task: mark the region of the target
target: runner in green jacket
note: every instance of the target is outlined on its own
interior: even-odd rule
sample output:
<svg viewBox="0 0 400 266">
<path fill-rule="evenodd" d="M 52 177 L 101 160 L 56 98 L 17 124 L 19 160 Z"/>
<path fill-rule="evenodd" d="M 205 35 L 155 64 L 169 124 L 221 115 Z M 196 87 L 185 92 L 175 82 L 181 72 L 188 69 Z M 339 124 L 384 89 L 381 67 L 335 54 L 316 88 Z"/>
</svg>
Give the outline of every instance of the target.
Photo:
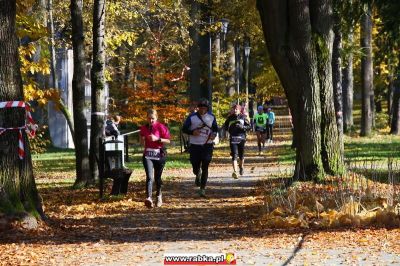
<svg viewBox="0 0 400 266">
<path fill-rule="evenodd" d="M 254 117 L 255 130 L 257 138 L 257 141 L 259 153 L 260 154 L 262 153 L 261 148 L 261 143 L 264 148 L 265 144 L 265 136 L 267 125 L 268 115 L 263 112 L 263 106 L 259 106 L 258 108 L 258 112 Z"/>
</svg>

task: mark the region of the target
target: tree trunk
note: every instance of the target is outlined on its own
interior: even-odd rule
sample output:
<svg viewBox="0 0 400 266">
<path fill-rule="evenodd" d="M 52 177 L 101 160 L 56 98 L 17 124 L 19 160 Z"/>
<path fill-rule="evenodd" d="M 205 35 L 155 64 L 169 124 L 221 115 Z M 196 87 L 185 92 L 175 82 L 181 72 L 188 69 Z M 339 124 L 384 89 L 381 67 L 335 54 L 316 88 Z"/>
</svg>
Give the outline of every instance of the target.
<svg viewBox="0 0 400 266">
<path fill-rule="evenodd" d="M 241 67 L 240 60 L 241 62 L 240 46 L 239 40 L 235 40 L 235 45 L 234 43 L 235 49 L 235 82 L 236 92 L 239 94 L 241 93 L 240 87 L 241 89 L 240 75 L 241 71 L 240 70 Z M 238 100 L 239 98 L 239 96 L 238 95 Z"/>
<path fill-rule="evenodd" d="M 213 55 L 215 59 L 214 58 L 214 63 L 215 69 L 216 69 L 220 70 L 221 64 L 221 38 L 220 34 L 216 34 L 214 37 L 213 44 Z"/>
<path fill-rule="evenodd" d="M 98 165 L 96 159 L 99 159 L 99 143 L 98 139 L 103 136 L 105 113 L 104 102 L 105 88 L 104 72 L 105 62 L 104 40 L 105 30 L 105 12 L 106 0 L 94 0 L 93 19 L 93 62 L 91 72 L 91 106 L 92 110 L 91 117 L 90 160 L 91 178 L 87 185 L 94 184 L 95 180 L 98 179 Z"/>
<path fill-rule="evenodd" d="M 335 9 L 334 20 L 334 28 L 333 26 L 334 34 L 334 38 L 332 56 L 332 75 L 334 95 L 334 102 L 336 115 L 336 119 L 340 144 L 341 152 L 344 153 L 343 136 L 343 107 L 342 84 L 341 59 L 342 41 L 342 37 L 340 23 L 340 17 L 338 13 L 339 11 Z M 336 5 L 339 1 L 335 1 Z"/>
<path fill-rule="evenodd" d="M 373 97 L 373 73 L 372 50 L 372 27 L 371 8 L 370 4 L 366 4 L 366 12 L 362 15 L 361 24 L 361 48 L 364 54 L 361 58 L 361 64 L 362 102 L 361 125 L 361 136 L 368 136 L 372 133 L 373 119 L 373 99 L 371 102 L 371 97 Z"/>
<path fill-rule="evenodd" d="M 53 9 L 53 2 L 52 0 L 48 0 L 47 3 L 48 18 L 47 27 L 49 31 L 50 35 L 49 49 L 50 53 L 50 66 L 51 72 L 52 86 L 54 89 L 58 89 L 58 80 L 56 70 L 56 56 L 55 49 L 54 32 Z M 73 142 L 74 140 L 74 126 L 72 117 L 70 112 L 63 101 L 61 97 L 60 96 L 59 103 L 60 109 L 64 116 L 68 124 L 71 134 L 73 137 Z"/>
<path fill-rule="evenodd" d="M 339 138 L 334 101 L 333 79 L 332 68 L 332 58 L 334 37 L 333 26 L 334 25 L 332 4 L 331 0 L 315 0 L 310 2 L 310 13 L 312 28 L 315 40 L 319 79 L 321 108 L 321 152 L 323 165 L 326 172 L 332 175 L 343 172 L 343 143 L 342 138 Z"/>
<path fill-rule="evenodd" d="M 296 149 L 296 174 L 298 178 L 309 180 L 317 180 L 323 177 L 324 173 L 322 162 L 327 170 L 334 173 L 342 169 L 342 156 L 339 145 L 333 99 L 331 63 L 332 41 L 331 5 L 330 1 L 299 1 L 291 2 L 279 0 L 266 1 L 258 0 L 257 4 L 261 16 L 263 29 L 271 60 L 277 72 L 285 91 L 293 118 L 294 130 L 294 136 L 297 144 Z M 321 111 L 324 117 L 321 119 Z"/>
<path fill-rule="evenodd" d="M 235 46 L 231 43 L 233 42 L 226 41 L 227 43 L 225 53 L 225 58 L 226 66 L 224 70 L 225 74 L 226 86 L 226 92 L 228 96 L 232 96 L 236 93 L 235 80 L 235 69 L 236 71 L 235 62 L 236 64 L 235 55 Z"/>
<path fill-rule="evenodd" d="M 189 29 L 189 33 L 191 38 L 193 42 L 189 49 L 190 59 L 190 85 L 188 89 L 188 94 L 191 101 L 195 101 L 201 99 L 201 92 L 200 81 L 201 77 L 200 62 L 200 41 L 199 30 L 196 25 L 192 25 Z M 200 18 L 200 4 L 196 1 L 191 1 L 190 17 L 195 20 Z"/>
<path fill-rule="evenodd" d="M 353 87 L 353 53 L 349 52 L 344 59 L 345 61 L 344 67 L 342 71 L 342 86 L 343 108 L 343 129 L 345 133 L 349 132 L 353 126 L 353 94 L 354 96 Z M 347 38 L 347 42 L 351 45 L 353 41 L 353 35 L 354 34 L 350 33 Z"/>
<path fill-rule="evenodd" d="M 85 64 L 83 24 L 82 13 L 82 8 L 83 0 L 71 0 L 71 5 L 72 37 L 74 68 L 73 79 L 72 83 L 73 99 L 74 108 L 73 113 L 75 125 L 81 125 L 75 129 L 75 138 L 76 174 L 77 174 L 74 186 L 76 188 L 84 186 L 90 178 L 90 172 L 88 150 L 87 121 L 84 113 L 85 101 Z"/>
<path fill-rule="evenodd" d="M 0 163 L 0 213 L 16 214 L 17 213 L 28 213 L 38 218 L 43 218 L 44 216 L 40 199 L 36 186 L 33 174 L 31 157 L 28 140 L 25 130 L 7 130 L 3 132 L 0 129 Z M 18 42 L 16 34 L 16 2 L 11 0 L 0 0 L 0 42 L 0 102 L 5 101 L 23 101 L 23 94 L 22 81 L 19 62 L 18 61 Z M 25 110 L 22 108 L 0 108 L 0 128 L 21 127 L 25 125 Z M 22 133 L 25 155 L 21 160 L 18 155 L 19 132 Z"/>
<path fill-rule="evenodd" d="M 263 29 L 271 60 L 277 72 L 285 91 L 292 114 L 294 127 L 294 135 L 297 144 L 296 155 L 296 174 L 298 178 L 310 180 L 319 178 L 323 173 L 321 157 L 321 136 L 320 131 L 321 113 L 319 84 L 318 84 L 317 61 L 314 46 L 312 40 L 310 16 L 308 4 L 301 1 L 289 5 L 287 1 L 276 0 L 272 1 L 266 1 L 258 0 L 257 2 L 262 21 Z"/>
<path fill-rule="evenodd" d="M 392 114 L 391 127 L 390 134 L 396 135 L 400 135 L 400 84 L 399 80 L 400 82 L 399 76 L 394 83 L 394 90 L 393 97 L 392 110 Z"/>
<path fill-rule="evenodd" d="M 128 87 L 128 84 L 131 84 L 132 75 L 131 70 L 131 54 L 129 50 L 127 50 L 125 54 L 124 70 L 123 77 L 123 87 L 126 88 Z M 134 86 L 133 87 L 135 90 L 136 86 L 136 81 L 137 80 L 133 79 Z"/>
<path fill-rule="evenodd" d="M 394 82 L 395 81 L 394 76 L 396 74 L 392 73 L 394 72 L 392 68 L 389 69 L 388 83 L 387 102 L 388 109 L 387 109 L 389 125 L 392 121 L 393 111 L 393 98 L 395 89 Z M 389 64 L 390 66 L 390 62 L 389 60 Z"/>
</svg>

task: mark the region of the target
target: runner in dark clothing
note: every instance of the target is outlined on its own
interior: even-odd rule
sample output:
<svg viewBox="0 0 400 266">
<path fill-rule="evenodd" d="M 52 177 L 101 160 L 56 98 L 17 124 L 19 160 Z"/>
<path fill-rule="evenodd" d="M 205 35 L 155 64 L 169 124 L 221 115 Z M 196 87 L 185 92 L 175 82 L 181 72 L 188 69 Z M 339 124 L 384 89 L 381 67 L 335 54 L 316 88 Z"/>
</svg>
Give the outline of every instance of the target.
<svg viewBox="0 0 400 266">
<path fill-rule="evenodd" d="M 201 197 L 205 197 L 205 189 L 208 177 L 208 168 L 212 158 L 214 143 L 213 144 L 218 132 L 218 128 L 215 116 L 209 112 L 209 102 L 205 99 L 203 99 L 198 102 L 198 111 L 189 115 L 185 121 L 181 131 L 189 135 L 189 140 L 190 144 L 189 149 L 190 157 L 190 161 L 192 165 L 193 171 L 196 177 L 196 185 L 200 186 L 199 194 Z"/>
<path fill-rule="evenodd" d="M 240 175 L 243 175 L 244 169 L 244 150 L 246 139 L 246 131 L 250 130 L 251 126 L 248 120 L 246 115 L 242 114 L 241 111 L 242 107 L 238 104 L 232 107 L 233 112 L 227 119 L 224 124 L 224 128 L 229 132 L 230 136 L 229 140 L 232 159 L 233 170 L 232 177 L 236 179 L 238 178 L 237 173 L 238 167 L 238 163 L 237 159 L 239 159 L 239 171 Z"/>
</svg>

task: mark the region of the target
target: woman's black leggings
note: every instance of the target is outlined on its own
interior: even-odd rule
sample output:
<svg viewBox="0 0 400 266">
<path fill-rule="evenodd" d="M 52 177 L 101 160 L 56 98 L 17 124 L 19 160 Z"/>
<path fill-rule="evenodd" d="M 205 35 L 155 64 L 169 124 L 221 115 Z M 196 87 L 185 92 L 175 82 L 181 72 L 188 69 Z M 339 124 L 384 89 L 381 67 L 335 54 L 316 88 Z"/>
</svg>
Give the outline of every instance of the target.
<svg viewBox="0 0 400 266">
<path fill-rule="evenodd" d="M 201 183 L 200 188 L 203 189 L 207 186 L 206 185 L 208 177 L 208 168 L 210 163 L 212 159 L 213 149 L 213 144 L 209 144 L 199 145 L 191 144 L 189 148 L 190 154 L 190 161 L 192 165 L 194 175 L 196 175 L 197 176 L 201 168 L 202 172 L 201 177 Z"/>
<path fill-rule="evenodd" d="M 162 180 L 161 178 L 163 170 L 165 165 L 166 159 L 165 157 L 160 158 L 160 160 L 155 160 L 147 159 L 144 155 L 142 159 L 146 175 L 146 196 L 151 198 L 152 194 L 152 188 L 154 180 L 155 180 L 156 186 L 156 196 L 158 196 L 161 194 Z"/>
<path fill-rule="evenodd" d="M 244 156 L 244 149 L 246 140 L 242 140 L 240 143 L 236 144 L 234 144 L 230 143 L 231 156 L 233 161 L 238 159 L 236 158 L 239 158 L 241 160 L 243 160 Z"/>
</svg>

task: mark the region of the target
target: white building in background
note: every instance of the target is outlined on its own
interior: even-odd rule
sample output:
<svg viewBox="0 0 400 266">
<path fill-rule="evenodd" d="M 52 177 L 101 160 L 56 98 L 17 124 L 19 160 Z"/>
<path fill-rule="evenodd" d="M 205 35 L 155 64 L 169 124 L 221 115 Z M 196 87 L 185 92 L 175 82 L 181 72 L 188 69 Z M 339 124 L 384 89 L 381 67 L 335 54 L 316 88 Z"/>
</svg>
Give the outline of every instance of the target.
<svg viewBox="0 0 400 266">
<path fill-rule="evenodd" d="M 73 50 L 60 50 L 56 52 L 56 68 L 58 80 L 58 86 L 60 91 L 60 95 L 68 109 L 73 117 L 72 83 L 73 75 Z M 53 102 L 49 102 L 48 107 L 48 120 L 50 136 L 54 147 L 63 148 L 74 148 L 73 139 L 66 120 L 63 114 L 55 108 Z M 91 90 L 90 71 L 91 65 L 87 63 L 85 79 L 85 112 L 88 125 L 88 140 L 90 140 L 91 105 Z M 104 104 L 106 104 L 106 99 L 108 99 L 108 88 L 106 85 L 105 91 Z"/>
</svg>

